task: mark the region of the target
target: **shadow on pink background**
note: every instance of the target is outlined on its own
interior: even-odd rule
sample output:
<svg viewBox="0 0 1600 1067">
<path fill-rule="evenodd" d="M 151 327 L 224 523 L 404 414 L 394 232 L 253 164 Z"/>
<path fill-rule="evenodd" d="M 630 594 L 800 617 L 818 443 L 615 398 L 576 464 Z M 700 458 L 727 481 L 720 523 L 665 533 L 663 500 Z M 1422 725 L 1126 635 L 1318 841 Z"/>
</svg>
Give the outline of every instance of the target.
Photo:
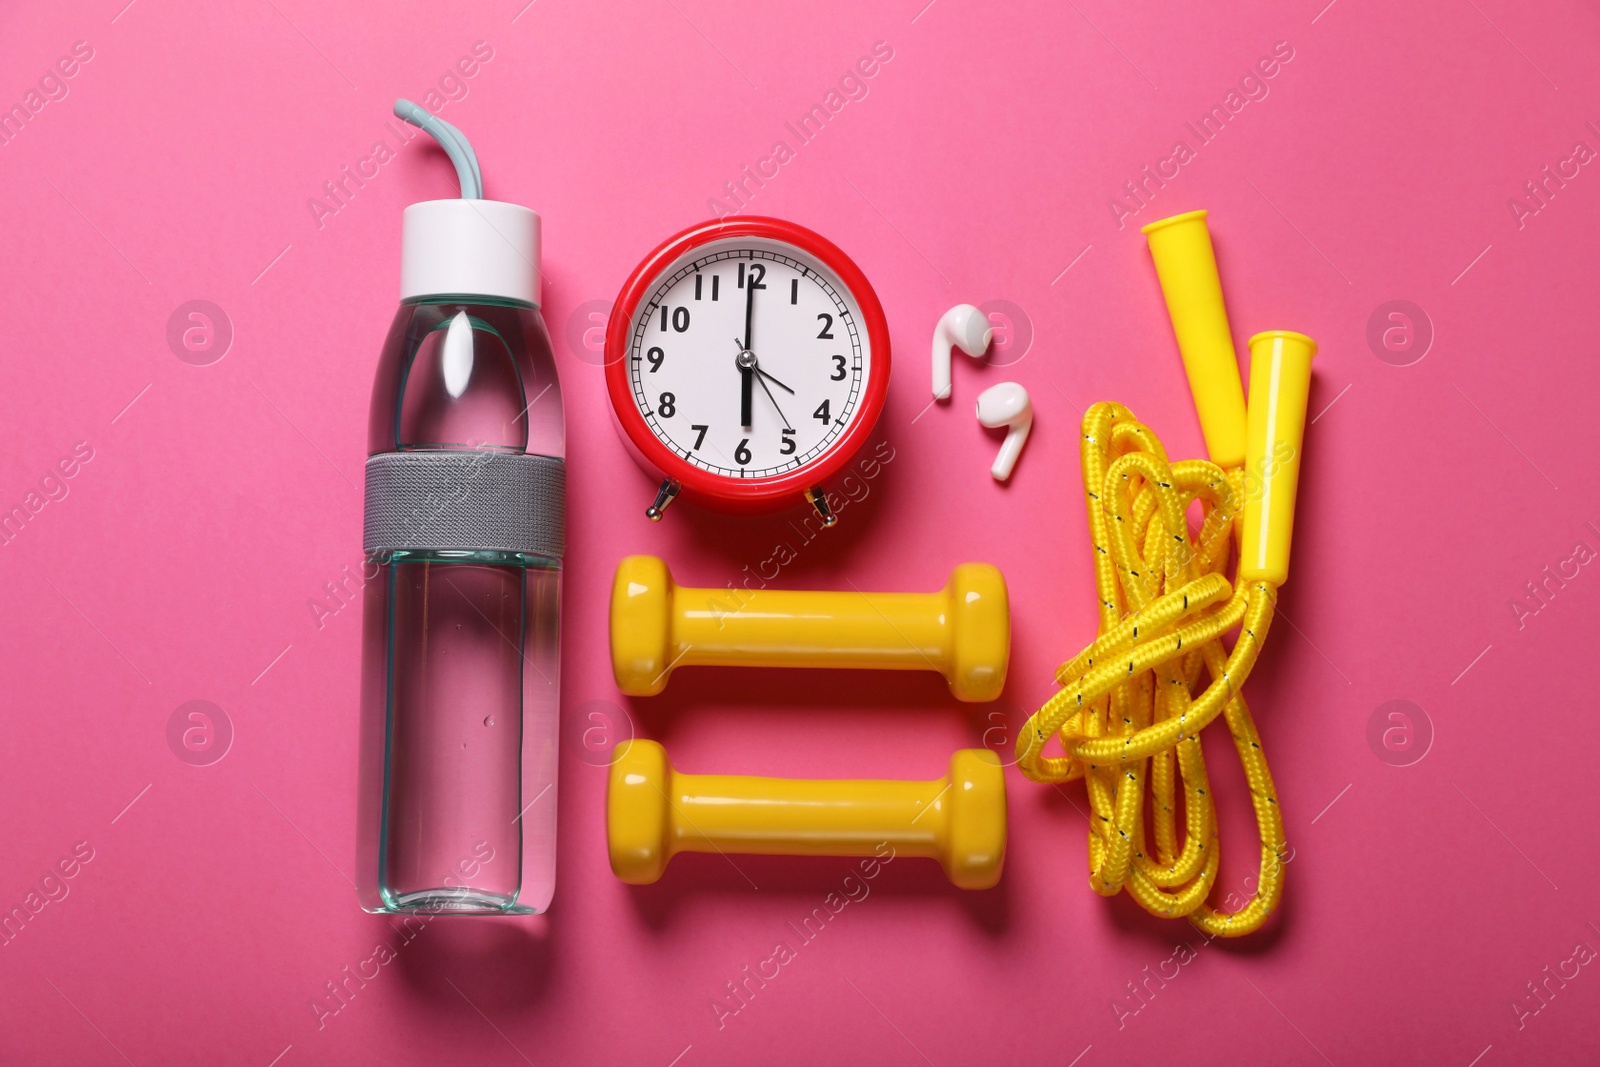
<svg viewBox="0 0 1600 1067">
<path fill-rule="evenodd" d="M 0 549 L 0 670 L 5 692 L 0 910 L 27 912 L 0 945 L 0 1061 L 49 1064 L 796 1063 L 1206 1062 L 1507 1064 L 1592 1062 L 1600 1039 L 1600 882 L 1590 674 L 1600 601 L 1595 272 L 1600 15 L 1570 1 L 1532 10 L 1498 0 L 1197 4 L 1157 13 L 1111 3 L 796 5 L 650 0 L 611 9 L 568 1 L 346 6 L 293 1 L 97 3 L 0 14 L 0 106 L 22 106 L 0 147 L 6 387 L 0 391 L 0 510 L 26 509 Z M 1159 431 L 1175 456 L 1199 455 L 1201 439 L 1138 224 L 1209 207 L 1236 335 L 1292 327 L 1321 342 L 1285 619 L 1247 689 L 1273 763 L 1293 853 L 1283 911 L 1260 936 L 1224 945 L 1087 888 L 1083 787 L 1041 788 L 1010 772 L 1011 851 L 999 889 L 963 894 L 926 861 L 895 862 L 811 942 L 793 931 L 853 869 L 852 861 L 682 856 L 656 886 L 627 888 L 606 867 L 603 771 L 583 732 L 599 723 L 661 740 L 686 772 L 935 778 L 956 746 L 1008 749 L 1018 722 L 1052 692 L 1051 670 L 1092 637 L 1094 596 L 1078 483 L 1076 424 L 1083 404 L 1116 398 Z M 324 191 L 394 135 L 388 105 L 430 93 L 479 149 L 489 196 L 531 205 L 544 216 L 546 307 L 567 398 L 571 491 L 558 891 L 547 919 L 436 921 L 412 932 L 357 910 L 352 887 L 359 612 L 328 592 L 359 570 L 364 423 L 375 360 L 396 299 L 401 208 L 452 192 L 444 157 L 417 138 L 335 204 Z M 993 561 L 1011 581 L 1015 641 L 1007 696 L 994 706 L 958 706 L 936 676 L 684 670 L 661 698 L 627 702 L 612 685 L 605 646 L 607 588 L 620 555 L 657 552 L 686 584 L 723 585 L 771 557 L 790 516 L 731 521 L 676 508 L 659 527 L 642 518 L 651 488 L 610 427 L 594 328 L 639 257 L 715 205 L 782 140 L 795 156 L 749 195 L 748 209 L 816 228 L 857 260 L 885 304 L 899 367 L 878 433 L 894 459 L 778 580 L 787 586 L 934 589 L 960 560 Z M 953 404 L 927 409 L 927 337 L 941 311 L 987 301 L 1011 331 L 994 367 L 958 362 Z M 1003 377 L 1032 390 L 1037 429 L 1009 487 L 988 478 L 996 440 L 970 417 L 971 399 Z M 1222 886 L 1243 890 L 1257 860 L 1241 775 L 1218 736 L 1211 767 L 1224 810 Z M 220 707 L 232 745 L 209 767 L 174 758 L 167 722 L 193 699 Z M 893 58 L 806 144 L 788 129 L 881 41 Z M 185 362 L 168 343 L 168 317 L 192 299 L 218 306 L 232 338 Z M 1189 129 L 1275 51 L 1280 62 L 1209 143 Z M 796 956 L 763 985 L 750 980 L 782 941 Z M 1418 333 L 1382 338 L 1394 300 Z M 480 41 L 493 54 L 468 78 L 452 72 Z M 1411 734 L 1382 736 L 1398 699 Z"/>
</svg>

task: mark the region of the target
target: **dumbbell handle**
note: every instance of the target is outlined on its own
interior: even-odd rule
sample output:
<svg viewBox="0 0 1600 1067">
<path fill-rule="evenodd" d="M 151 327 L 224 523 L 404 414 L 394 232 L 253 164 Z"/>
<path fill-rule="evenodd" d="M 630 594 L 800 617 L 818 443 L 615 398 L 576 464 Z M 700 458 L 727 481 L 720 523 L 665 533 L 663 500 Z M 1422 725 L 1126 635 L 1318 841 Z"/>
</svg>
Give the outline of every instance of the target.
<svg viewBox="0 0 1600 1067">
<path fill-rule="evenodd" d="M 674 636 L 684 654 L 679 665 L 813 666 L 822 658 L 831 666 L 929 670 L 949 656 L 954 621 L 944 591 L 932 593 L 872 593 L 759 590 L 742 593 L 737 607 L 707 609 L 703 606 L 732 598 L 727 590 L 679 588 L 675 596 Z"/>
<path fill-rule="evenodd" d="M 985 749 L 959 750 L 952 758 L 948 776 L 935 781 L 809 780 L 679 773 L 672 768 L 660 744 L 636 739 L 618 746 L 608 792 L 608 836 L 613 869 L 622 880 L 642 885 L 657 880 L 671 856 L 680 852 L 861 856 L 881 855 L 886 844 L 893 854 L 939 859 L 954 883 L 965 888 L 986 888 L 998 881 L 1005 848 L 1004 775 L 994 754 Z"/>
<path fill-rule="evenodd" d="M 632 696 L 661 693 L 673 668 L 685 665 L 785 667 L 831 667 L 936 670 L 944 674 L 958 699 L 973 701 L 995 700 L 1004 684 L 1009 651 L 1008 601 L 1003 576 L 989 564 L 966 563 L 956 567 L 944 589 L 930 593 L 693 588 L 675 585 L 663 561 L 651 556 L 630 556 L 619 563 L 611 601 L 611 637 L 614 671 L 619 689 Z"/>
<path fill-rule="evenodd" d="M 944 820 L 937 807 L 941 792 L 948 789 L 948 780 L 927 781 L 811 780 L 719 775 L 691 775 L 674 772 L 670 794 L 674 803 L 673 850 L 756 854 L 871 855 L 880 843 L 889 843 L 900 853 L 931 858 L 940 857 L 938 836 Z"/>
</svg>

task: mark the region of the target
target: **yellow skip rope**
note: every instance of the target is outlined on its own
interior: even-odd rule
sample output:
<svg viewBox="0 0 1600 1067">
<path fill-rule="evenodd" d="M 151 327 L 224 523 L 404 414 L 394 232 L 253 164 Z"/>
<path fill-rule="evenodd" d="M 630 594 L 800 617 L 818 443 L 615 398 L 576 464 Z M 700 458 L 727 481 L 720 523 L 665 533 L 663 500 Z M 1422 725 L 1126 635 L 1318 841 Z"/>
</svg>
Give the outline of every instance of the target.
<svg viewBox="0 0 1600 1067">
<path fill-rule="evenodd" d="M 1257 930 L 1278 907 L 1287 849 L 1277 795 L 1257 731 L 1240 691 L 1259 654 L 1273 617 L 1278 588 L 1286 578 L 1314 341 L 1301 334 L 1275 330 L 1251 338 L 1250 402 L 1247 413 L 1204 210 L 1162 220 L 1145 227 L 1212 460 L 1170 461 L 1158 437 L 1118 403 L 1095 403 L 1082 420 L 1081 463 L 1099 606 L 1099 637 L 1055 673 L 1061 690 L 1030 718 L 1017 742 L 1018 766 L 1031 781 L 1058 783 L 1084 777 L 1090 806 L 1089 862 L 1091 888 L 1109 897 L 1124 889 L 1155 916 L 1184 917 L 1212 936 L 1238 936 Z M 1221 715 L 1227 723 L 1246 773 L 1259 830 L 1261 857 L 1257 889 L 1245 907 L 1227 914 L 1208 903 L 1220 860 L 1216 815 L 1198 733 Z M 1239 557 L 1234 583 L 1224 574 L 1237 541 Z M 1183 840 L 1178 839 L 1177 787 L 1182 781 Z M 1065 755 L 1046 756 L 1043 747 L 1056 736 Z M 1198 503 L 1201 522 L 1192 534 L 1187 513 Z M 1145 826 L 1147 781 L 1152 832 Z M 1223 637 L 1238 629 L 1230 650 Z"/>
</svg>

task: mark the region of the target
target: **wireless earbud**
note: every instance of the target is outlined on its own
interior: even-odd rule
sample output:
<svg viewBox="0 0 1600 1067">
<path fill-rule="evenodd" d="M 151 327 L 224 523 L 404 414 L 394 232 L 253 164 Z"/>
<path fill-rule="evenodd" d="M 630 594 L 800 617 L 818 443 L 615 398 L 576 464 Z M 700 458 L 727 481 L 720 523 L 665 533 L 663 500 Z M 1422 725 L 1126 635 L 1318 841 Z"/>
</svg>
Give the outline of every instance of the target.
<svg viewBox="0 0 1600 1067">
<path fill-rule="evenodd" d="M 932 390 L 934 399 L 944 399 L 951 395 L 952 383 L 951 370 L 952 348 L 959 348 L 969 356 L 981 357 L 992 341 L 994 332 L 985 314 L 978 307 L 963 303 L 946 311 L 937 324 L 932 341 Z"/>
<path fill-rule="evenodd" d="M 988 428 L 1006 427 L 1009 431 L 990 471 L 996 480 L 1005 481 L 1009 478 L 1031 430 L 1033 415 L 1030 395 L 1023 386 L 1014 382 L 1005 382 L 994 385 L 979 395 L 976 406 L 978 422 Z"/>
</svg>

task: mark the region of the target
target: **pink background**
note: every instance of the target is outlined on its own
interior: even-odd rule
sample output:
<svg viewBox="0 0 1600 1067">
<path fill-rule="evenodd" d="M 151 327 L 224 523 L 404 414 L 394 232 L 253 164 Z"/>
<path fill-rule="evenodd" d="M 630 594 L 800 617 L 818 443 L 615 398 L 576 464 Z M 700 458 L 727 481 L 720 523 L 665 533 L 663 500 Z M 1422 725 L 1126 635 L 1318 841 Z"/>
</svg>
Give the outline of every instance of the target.
<svg viewBox="0 0 1600 1067">
<path fill-rule="evenodd" d="M 1600 1026 L 1600 878 L 1592 675 L 1600 570 L 1576 561 L 1519 620 L 1510 600 L 1600 538 L 1594 261 L 1600 178 L 1586 165 L 1521 225 L 1506 202 L 1581 141 L 1600 149 L 1596 11 L 1570 0 L 1534 9 L 1503 0 L 1122 5 L 909 0 L 871 6 L 648 0 L 619 9 L 559 0 L 351 5 L 98 0 L 0 15 L 0 105 L 18 103 L 78 40 L 94 55 L 0 152 L 0 268 L 8 313 L 0 407 L 0 508 L 19 506 L 81 441 L 93 454 L 1 551 L 0 672 L 5 688 L 0 909 L 19 907 L 79 841 L 93 857 L 0 953 L 0 1061 L 67 1064 L 552 1063 L 1101 1063 L 1145 1060 L 1472 1064 L 1594 1061 Z M 790 930 L 852 870 L 848 860 L 679 858 L 655 887 L 624 887 L 605 863 L 603 770 L 581 740 L 588 710 L 631 715 L 687 771 L 934 778 L 955 747 L 1001 742 L 1052 691 L 1051 670 L 1093 636 L 1093 595 L 1076 460 L 1078 404 L 1123 400 L 1183 457 L 1201 442 L 1138 223 L 1200 206 L 1210 209 L 1236 334 L 1292 327 L 1321 341 L 1286 616 L 1249 684 L 1294 848 L 1284 909 L 1263 934 L 1226 946 L 1087 888 L 1082 786 L 1051 790 L 1010 773 L 1011 851 L 999 889 L 963 894 L 926 861 L 896 862 L 804 948 Z M 544 216 L 546 306 L 567 398 L 571 483 L 558 893 L 547 920 L 434 922 L 321 1026 L 311 1001 L 396 934 L 356 908 L 352 888 L 359 612 L 345 608 L 318 625 L 309 603 L 359 562 L 364 424 L 375 359 L 395 304 L 402 206 L 453 193 L 443 155 L 414 141 L 320 226 L 306 203 L 381 138 L 394 96 L 422 99 L 480 39 L 494 52 L 442 112 L 477 144 L 490 196 L 531 205 Z M 1012 583 L 1015 638 L 1007 698 L 993 708 L 956 705 L 934 675 L 686 671 L 657 699 L 624 702 L 606 661 L 606 597 L 613 565 L 626 552 L 662 553 L 683 581 L 720 586 L 771 555 L 787 517 L 729 523 L 680 506 L 658 527 L 641 517 L 651 487 L 616 441 L 583 312 L 782 138 L 797 152 L 749 206 L 814 228 L 844 247 L 873 281 L 889 318 L 898 365 L 880 432 L 896 457 L 778 584 L 933 589 L 956 561 L 992 560 Z M 948 305 L 1001 300 L 1018 307 L 1000 366 L 957 365 L 954 404 L 926 411 L 928 331 Z M 1294 58 L 1125 226 L 1107 204 L 1282 40 Z M 1038 426 L 1009 487 L 987 476 L 997 439 L 970 417 L 973 396 L 1004 377 L 1031 388 Z M 1211 738 L 1213 777 L 1225 808 L 1222 885 L 1241 889 L 1255 862 L 1242 785 L 1224 738 Z M 194 698 L 220 705 L 236 733 L 225 759 L 201 768 L 176 759 L 165 730 L 175 708 Z M 219 304 L 235 335 L 220 361 L 194 367 L 168 349 L 167 317 L 192 298 Z M 1396 298 L 1422 307 L 1435 337 L 1421 362 L 1395 367 L 1368 346 L 1368 318 Z M 811 144 L 785 130 L 881 40 L 894 55 Z M 1410 766 L 1368 741 L 1368 719 L 1388 700 L 1409 700 L 1432 745 Z M 721 1027 L 710 1004 L 785 939 L 798 956 Z M 1126 985 L 1160 969 L 1183 940 L 1198 956 L 1141 1003 Z"/>
</svg>

